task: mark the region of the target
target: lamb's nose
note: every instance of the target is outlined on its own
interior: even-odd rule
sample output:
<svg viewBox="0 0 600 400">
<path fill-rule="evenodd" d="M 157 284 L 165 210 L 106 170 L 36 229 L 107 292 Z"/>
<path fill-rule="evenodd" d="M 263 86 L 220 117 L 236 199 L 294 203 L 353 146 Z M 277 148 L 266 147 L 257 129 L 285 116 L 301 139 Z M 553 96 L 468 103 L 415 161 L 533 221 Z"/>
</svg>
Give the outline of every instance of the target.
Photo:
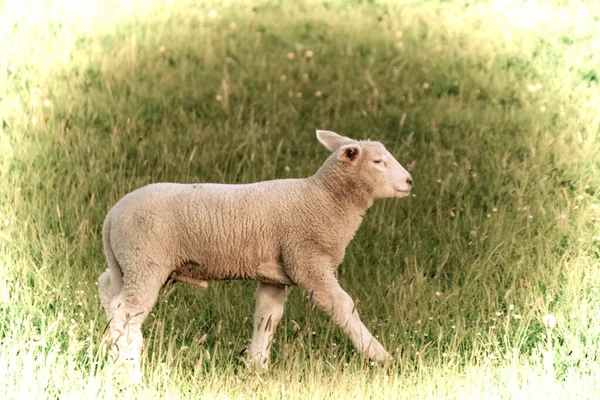
<svg viewBox="0 0 600 400">
<path fill-rule="evenodd" d="M 406 178 L 406 182 L 410 185 L 411 185 L 411 187 L 413 182 L 411 177 L 407 177 L 409 178 Z"/>
</svg>

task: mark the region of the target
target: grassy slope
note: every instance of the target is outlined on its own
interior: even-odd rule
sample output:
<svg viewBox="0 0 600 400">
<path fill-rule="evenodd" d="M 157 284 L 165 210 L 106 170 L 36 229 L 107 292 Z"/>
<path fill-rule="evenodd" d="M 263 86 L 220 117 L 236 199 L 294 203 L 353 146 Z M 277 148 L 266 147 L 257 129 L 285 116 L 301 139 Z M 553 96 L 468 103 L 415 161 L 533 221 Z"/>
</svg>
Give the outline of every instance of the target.
<svg viewBox="0 0 600 400">
<path fill-rule="evenodd" d="M 236 2 L 228 6 L 199 6 L 194 1 L 160 5 L 52 6 L 31 3 L 2 10 L 0 50 L 0 182 L 0 364 L 1 398 L 91 396 L 193 397 L 197 395 L 323 397 L 514 397 L 523 393 L 537 397 L 555 394 L 590 396 L 598 389 L 598 347 L 600 343 L 600 276 L 598 272 L 600 200 L 598 57 L 598 6 L 575 3 L 565 8 L 531 3 L 506 6 L 405 2 L 401 5 L 304 2 L 294 6 Z M 339 271 L 342 283 L 356 300 L 365 323 L 397 357 L 398 363 L 385 370 L 356 357 L 350 343 L 322 314 L 305 304 L 301 289 L 293 291 L 275 343 L 273 371 L 259 375 L 246 371 L 239 354 L 251 336 L 252 282 L 218 283 L 203 292 L 179 285 L 166 290 L 147 323 L 146 387 L 124 389 L 107 383 L 99 343 L 106 321 L 96 294 L 95 280 L 104 266 L 100 235 L 104 214 L 125 192 L 154 181 L 250 182 L 265 179 L 307 176 L 315 171 L 327 154 L 313 137 L 316 126 L 352 136 L 382 140 L 404 165 L 412 167 L 416 197 L 402 201 L 380 201 L 370 210 Z M 550 354 L 542 316 L 548 312 L 557 317 Z M 551 353 L 555 368 L 548 368 Z"/>
</svg>

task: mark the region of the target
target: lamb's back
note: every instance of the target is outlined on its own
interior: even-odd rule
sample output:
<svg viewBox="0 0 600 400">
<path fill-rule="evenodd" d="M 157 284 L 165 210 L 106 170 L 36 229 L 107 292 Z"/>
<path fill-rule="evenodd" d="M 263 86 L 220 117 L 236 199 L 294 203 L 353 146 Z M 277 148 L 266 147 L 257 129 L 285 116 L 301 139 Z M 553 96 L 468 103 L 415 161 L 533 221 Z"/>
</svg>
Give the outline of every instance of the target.
<svg viewBox="0 0 600 400">
<path fill-rule="evenodd" d="M 297 254 L 319 252 L 332 253 L 333 259 L 341 261 L 345 248 L 361 220 L 347 221 L 335 215 L 335 205 L 308 179 L 286 179 L 239 185 L 217 184 L 184 184 L 162 183 L 149 185 L 136 190 L 125 196 L 110 212 L 128 235 L 119 234 L 118 245 L 125 252 L 138 248 L 157 259 L 165 260 L 170 265 L 175 267 L 188 263 L 199 273 L 197 279 L 236 278 L 253 278 L 252 273 L 260 264 L 285 260 L 292 261 Z M 345 226 L 348 222 L 353 226 L 349 228 Z"/>
<path fill-rule="evenodd" d="M 166 183 L 152 184 L 133 191 L 121 199 L 109 213 L 109 218 L 119 221 L 113 235 L 124 252 L 133 247 L 143 249 L 149 254 L 169 255 L 169 264 L 176 265 L 187 262 L 198 264 L 209 276 L 211 270 L 215 269 L 215 274 L 241 277 L 261 263 L 277 260 L 282 244 L 286 242 L 285 235 L 299 230 L 290 225 L 307 219 L 300 211 L 311 195 L 310 187 L 304 179 L 268 181 L 241 185 L 213 184 L 182 184 Z M 298 218 L 289 215 L 300 214 Z"/>
</svg>

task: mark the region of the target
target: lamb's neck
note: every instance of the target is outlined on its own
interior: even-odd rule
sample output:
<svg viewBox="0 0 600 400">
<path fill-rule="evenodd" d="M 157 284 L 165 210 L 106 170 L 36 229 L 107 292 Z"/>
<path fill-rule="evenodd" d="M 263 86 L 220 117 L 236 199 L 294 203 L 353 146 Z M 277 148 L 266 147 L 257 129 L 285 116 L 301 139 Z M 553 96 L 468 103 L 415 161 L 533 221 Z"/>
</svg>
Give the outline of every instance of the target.
<svg viewBox="0 0 600 400">
<path fill-rule="evenodd" d="M 366 184 L 357 181 L 354 177 L 350 177 L 334 165 L 330 165 L 329 168 L 322 168 L 314 175 L 310 178 L 315 184 L 320 189 L 342 210 L 347 213 L 363 215 L 373 204 L 373 198 L 369 188 Z"/>
</svg>

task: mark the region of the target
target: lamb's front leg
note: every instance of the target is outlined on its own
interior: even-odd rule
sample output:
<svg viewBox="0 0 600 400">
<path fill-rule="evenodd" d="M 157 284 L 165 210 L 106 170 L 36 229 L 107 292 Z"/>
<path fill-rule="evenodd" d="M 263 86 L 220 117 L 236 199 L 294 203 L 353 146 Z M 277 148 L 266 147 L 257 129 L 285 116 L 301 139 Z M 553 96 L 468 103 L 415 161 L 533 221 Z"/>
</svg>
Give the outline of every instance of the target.
<svg viewBox="0 0 600 400">
<path fill-rule="evenodd" d="M 332 272 L 319 272 L 317 276 L 312 276 L 302 282 L 298 282 L 309 292 L 313 302 L 331 316 L 334 321 L 350 338 L 356 348 L 362 353 L 372 360 L 377 361 L 388 361 L 392 358 L 379 342 L 369 331 L 360 319 L 356 309 L 354 303 L 348 294 L 343 290 Z"/>
<path fill-rule="evenodd" d="M 283 315 L 284 309 L 284 304 L 287 297 L 287 289 L 284 287 L 274 286 L 259 281 L 255 296 L 256 298 L 256 307 L 254 319 L 254 329 L 249 351 L 250 359 L 251 363 L 263 368 L 267 368 L 269 363 L 270 350 L 275 330 Z"/>
</svg>

